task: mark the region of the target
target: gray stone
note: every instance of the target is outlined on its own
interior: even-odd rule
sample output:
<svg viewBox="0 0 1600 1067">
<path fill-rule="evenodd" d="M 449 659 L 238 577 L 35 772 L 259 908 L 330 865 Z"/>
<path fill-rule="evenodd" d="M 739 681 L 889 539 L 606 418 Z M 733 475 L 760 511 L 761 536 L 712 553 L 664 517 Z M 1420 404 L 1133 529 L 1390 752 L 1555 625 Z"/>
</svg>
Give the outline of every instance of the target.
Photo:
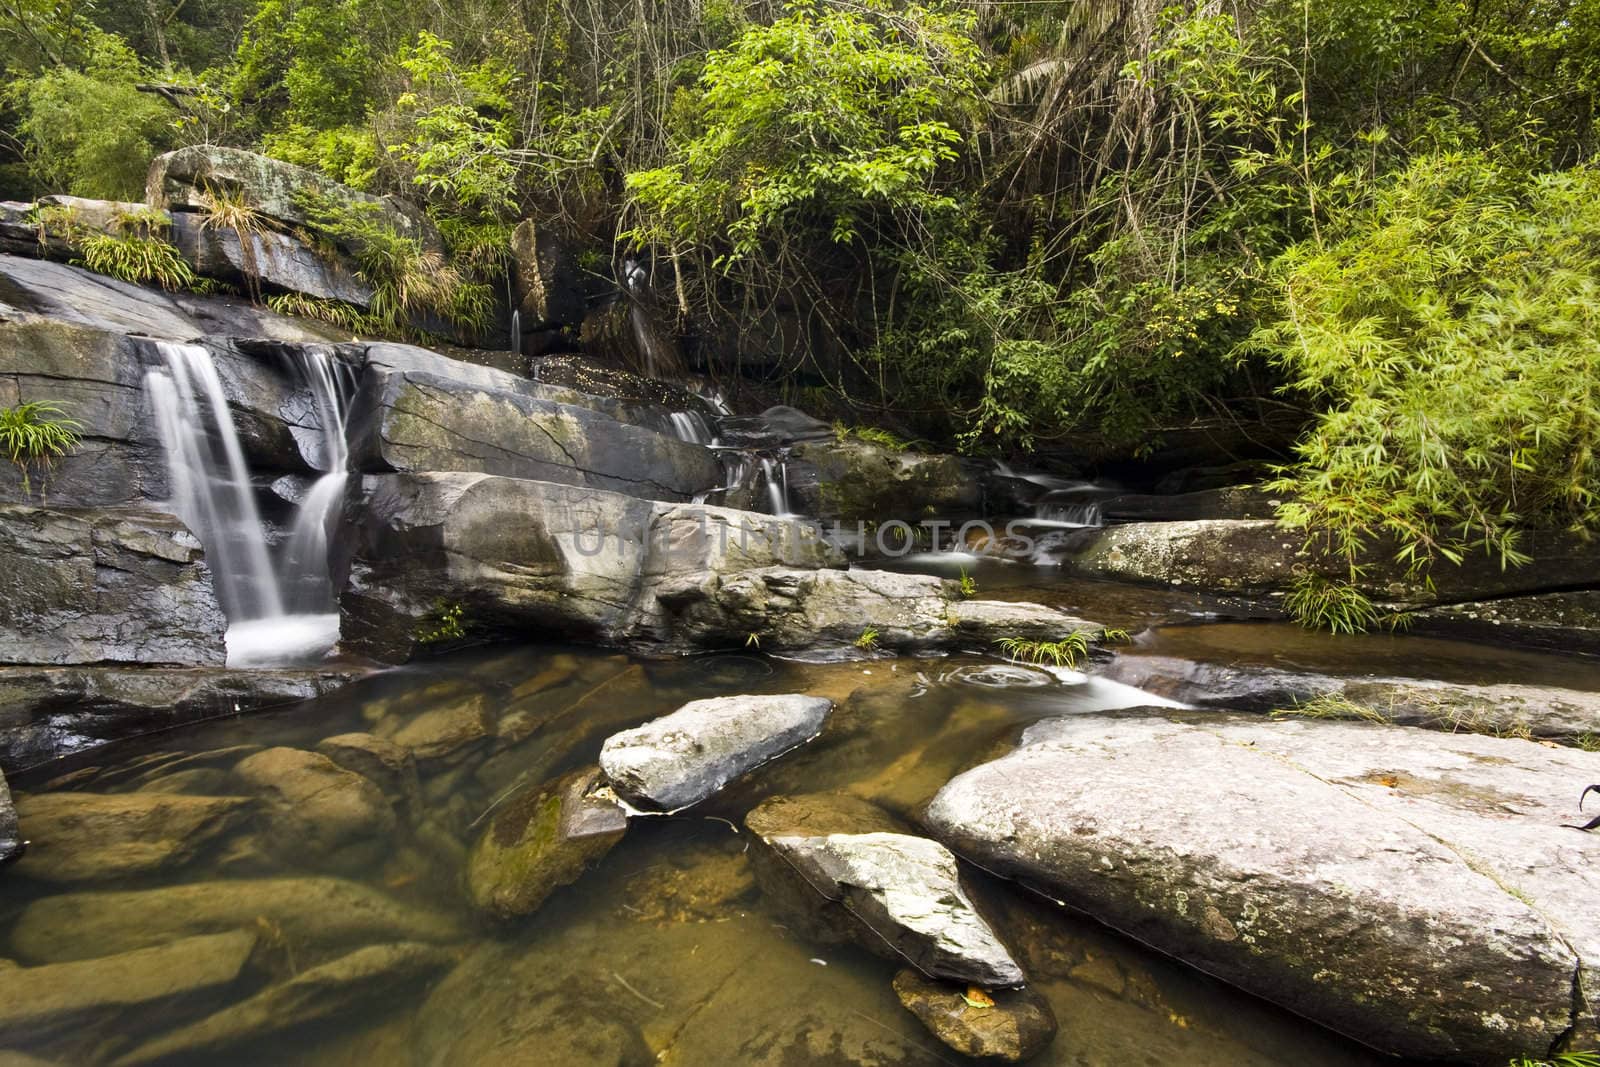
<svg viewBox="0 0 1600 1067">
<path fill-rule="evenodd" d="M 352 410 L 353 460 L 365 472 L 466 471 L 545 481 L 620 492 L 649 499 L 686 500 L 719 484 L 722 471 L 709 449 L 618 421 L 590 408 L 565 404 L 537 395 L 535 385 L 511 390 L 490 389 L 423 372 L 385 373 L 370 372 Z"/>
<path fill-rule="evenodd" d="M 241 822 L 251 802 L 247 798 L 151 793 L 111 793 L 56 792 L 18 796 L 18 816 L 28 828 L 30 848 L 15 869 L 32 878 L 49 882 L 85 882 L 128 878 L 181 867 Z"/>
<path fill-rule="evenodd" d="M 267 833 L 275 852 L 302 861 L 334 860 L 359 869 L 389 851 L 395 824 L 394 810 L 376 784 L 363 776 L 340 767 L 325 755 L 279 746 L 249 756 L 237 765 L 234 775 L 261 795 L 270 813 Z"/>
<path fill-rule="evenodd" d="M 154 158 L 147 179 L 146 200 L 157 208 L 198 211 L 209 207 L 208 187 L 240 193 L 247 205 L 280 224 L 317 231 L 316 225 L 305 209 L 303 198 L 309 195 L 332 201 L 335 207 L 357 211 L 403 236 L 413 239 L 425 251 L 442 251 L 443 245 L 436 228 L 418 208 L 397 198 L 374 196 L 351 189 L 308 169 L 245 150 L 212 145 L 186 147 Z"/>
<path fill-rule="evenodd" d="M 1573 823 L 1579 789 L 1600 777 L 1600 755 L 1512 740 L 1329 721 L 1268 721 L 1149 711 L 1055 719 L 1029 728 L 1018 751 L 956 777 L 931 803 L 925 819 L 936 836 L 987 869 L 1034 885 L 1115 928 L 1269 1000 L 1395 1055 L 1494 1062 L 1522 1055 L 1542 1057 L 1572 1028 L 1572 1047 L 1591 1047 L 1596 1037 L 1594 1008 L 1581 991 L 1595 988 L 1600 886 Z"/>
<path fill-rule="evenodd" d="M 147 1042 L 112 1061 L 118 1067 L 133 1067 L 181 1056 L 215 1056 L 290 1029 L 359 1010 L 372 1003 L 395 998 L 452 963 L 453 955 L 445 949 L 421 943 L 374 944 L 304 971 L 241 1002 Z"/>
<path fill-rule="evenodd" d="M 1600 654 L 1600 590 L 1592 589 L 1443 604 L 1414 613 L 1412 627 L 1415 632 L 1492 643 L 1513 644 L 1568 653 Z"/>
<path fill-rule="evenodd" d="M 608 738 L 602 747 L 599 763 L 608 780 L 622 796 L 637 804 L 668 811 L 690 806 L 710 797 L 737 778 L 818 735 L 834 705 L 827 698 L 788 694 L 712 698 L 692 701 L 672 713 Z"/>
<path fill-rule="evenodd" d="M 986 986 L 1011 987 L 1024 982 L 1023 972 L 976 907 L 961 882 L 957 860 L 942 844 L 904 831 L 897 822 L 869 804 L 838 796 L 773 797 L 749 813 L 745 824 L 800 881 L 774 863 L 757 864 L 761 884 L 805 924 L 804 930 L 826 941 L 853 940 L 871 952 L 908 962 L 930 976 Z M 807 900 L 802 884 L 822 901 Z"/>
<path fill-rule="evenodd" d="M 344 257 L 323 254 L 290 234 L 269 230 L 248 233 L 249 253 L 235 230 L 208 226 L 199 215 L 183 212 L 174 215 L 170 240 L 199 275 L 247 285 L 260 284 L 269 289 L 287 290 L 320 299 L 338 300 L 364 308 L 371 304 L 374 290 L 356 274 L 355 265 Z"/>
<path fill-rule="evenodd" d="M 34 967 L 0 969 L 0 1029 L 8 1043 L 22 1043 L 84 1027 L 103 1030 L 135 1013 L 156 1012 L 203 1001 L 206 994 L 217 994 L 239 980 L 257 944 L 256 932 L 239 930 L 205 936 L 196 936 L 98 958 Z"/>
<path fill-rule="evenodd" d="M 1018 1064 L 1040 1053 L 1055 1038 L 1057 1023 L 1048 1001 L 1030 990 L 999 990 L 972 998 L 964 988 L 930 980 L 913 969 L 903 969 L 893 978 L 893 987 L 902 1004 L 940 1041 L 963 1056 Z"/>
<path fill-rule="evenodd" d="M 554 781 L 520 790 L 498 809 L 473 846 L 467 865 L 466 881 L 469 897 L 478 909 L 502 920 L 534 913 L 554 889 L 573 883 L 619 841 L 627 829 L 627 816 L 615 800 L 595 795 L 602 785 L 597 769 L 581 769 Z"/>
<path fill-rule="evenodd" d="M 5 562 L 0 579 L 0 663 L 69 664 L 96 663 L 141 663 L 192 666 L 221 665 L 225 657 L 223 637 L 226 628 L 200 544 L 177 518 L 159 512 L 130 509 L 78 512 L 0 504 L 0 556 Z"/>
<path fill-rule="evenodd" d="M 180 938 L 269 924 L 302 966 L 317 963 L 347 947 L 378 941 L 454 942 L 463 934 L 449 918 L 403 904 L 360 883 L 325 877 L 290 877 L 196 882 L 147 890 L 62 893 L 32 901 L 24 908 L 11 929 L 9 944 L 17 959 L 32 964 L 82 960 L 164 944 Z"/>
<path fill-rule="evenodd" d="M 170 217 L 166 212 L 154 209 L 143 203 L 92 199 L 62 194 L 51 194 L 40 197 L 36 204 L 40 207 L 60 209 L 68 213 L 71 226 L 108 234 L 119 234 L 129 218 L 155 217 L 163 225 L 170 224 Z"/>
<path fill-rule="evenodd" d="M 295 703 L 334 691 L 372 672 L 369 666 L 342 666 L 299 670 L 170 669 L 142 667 L 0 667 L 0 764 L 18 769 L 112 741 L 213 718 Z"/>
</svg>

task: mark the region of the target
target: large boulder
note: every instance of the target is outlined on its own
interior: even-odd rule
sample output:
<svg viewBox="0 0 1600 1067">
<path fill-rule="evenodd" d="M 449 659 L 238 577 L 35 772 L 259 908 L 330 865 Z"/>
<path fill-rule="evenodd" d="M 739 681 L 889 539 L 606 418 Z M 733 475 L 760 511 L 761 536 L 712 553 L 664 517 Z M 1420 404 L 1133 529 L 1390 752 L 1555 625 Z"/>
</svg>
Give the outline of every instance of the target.
<svg viewBox="0 0 1600 1067">
<path fill-rule="evenodd" d="M 28 965 L 82 960 L 164 944 L 183 937 L 268 925 L 302 965 L 314 964 L 347 948 L 377 941 L 421 941 L 444 944 L 460 939 L 462 932 L 451 919 L 399 902 L 362 884 L 330 877 L 289 877 L 196 882 L 143 890 L 64 893 L 36 899 L 24 907 L 11 928 L 8 943 L 10 954 Z"/>
<path fill-rule="evenodd" d="M 280 225 L 318 231 L 315 219 L 307 209 L 308 196 L 376 223 L 417 242 L 424 251 L 442 251 L 443 245 L 437 229 L 418 207 L 393 197 L 378 197 L 349 188 L 308 169 L 245 150 L 213 145 L 182 148 L 154 158 L 147 177 L 146 200 L 153 207 L 178 211 L 203 211 L 210 207 L 212 189 L 241 195 L 246 205 Z"/>
<path fill-rule="evenodd" d="M 141 1016 L 204 1005 L 209 997 L 217 997 L 242 978 L 257 946 L 258 934 L 254 930 L 242 929 L 203 936 L 197 936 L 78 962 L 66 962 L 34 967 L 0 967 L 0 1028 L 7 1044 L 25 1044 L 65 1037 L 81 1040 L 86 1027 L 107 1036 L 116 1023 L 140 1025 Z"/>
<path fill-rule="evenodd" d="M 118 333 L 189 342 L 200 337 L 246 337 L 293 341 L 323 341 L 348 339 L 347 334 L 323 323 L 288 317 L 229 298 L 173 293 L 125 282 L 68 265 L 0 253 L 0 318 L 22 322 L 46 319 Z"/>
<path fill-rule="evenodd" d="M 793 447 L 787 462 L 787 485 L 791 506 L 798 512 L 828 520 L 904 521 L 914 525 L 928 517 L 959 520 L 979 514 L 983 504 L 982 472 L 949 455 L 894 451 L 854 437 L 801 443 Z"/>
<path fill-rule="evenodd" d="M 879 955 L 908 962 L 931 977 L 992 987 L 1013 987 L 1024 983 L 1023 972 L 973 902 L 962 881 L 955 857 L 939 843 L 904 831 L 895 820 L 868 804 L 849 797 L 820 796 L 772 797 L 746 815 L 745 825 L 771 854 L 756 866 L 765 890 L 787 908 L 806 932 L 823 941 L 850 940 Z"/>
<path fill-rule="evenodd" d="M 685 570 L 730 573 L 784 563 L 815 566 L 838 565 L 843 557 L 790 522 L 725 509 L 654 503 L 630 496 L 567 485 L 462 473 L 369 476 L 361 480 L 361 511 L 365 516 L 343 601 L 345 645 L 385 659 L 404 658 L 420 647 L 418 634 L 445 605 L 461 605 L 464 624 L 484 633 L 563 635 L 660 644 L 672 637 L 670 620 L 652 591 L 669 574 Z"/>
<path fill-rule="evenodd" d="M 619 841 L 627 829 L 627 814 L 614 800 L 595 795 L 602 784 L 594 767 L 581 769 L 552 782 L 517 790 L 495 813 L 471 850 L 466 873 L 467 892 L 476 908 L 499 919 L 532 914 L 556 888 L 573 883 Z"/>
<path fill-rule="evenodd" d="M 494 390 L 423 371 L 369 372 L 352 412 L 356 467 L 370 473 L 440 471 L 476 472 L 610 490 L 650 499 L 683 501 L 718 486 L 722 470 L 709 449 L 607 417 L 591 408 L 565 404 L 538 395 L 536 384 Z"/>
<path fill-rule="evenodd" d="M 693 701 L 667 715 L 609 737 L 601 748 L 600 765 L 608 780 L 624 798 L 645 807 L 669 811 L 691 806 L 712 796 L 730 782 L 818 735 L 834 705 L 830 699 L 796 694 L 715 697 Z"/>
<path fill-rule="evenodd" d="M 1023 880 L 1106 923 L 1240 987 L 1394 1055 L 1487 1062 L 1546 1055 L 1570 1034 L 1571 1048 L 1595 1044 L 1596 949 L 1600 949 L 1600 886 L 1572 823 L 1580 788 L 1600 778 L 1600 755 L 1512 740 L 1328 721 L 1270 721 L 1153 711 L 1049 719 L 1026 730 L 1019 750 L 954 778 L 929 805 L 925 821 L 937 837 L 992 872 Z"/>
<path fill-rule="evenodd" d="M 28 829 L 31 847 L 15 868 L 29 877 L 48 882 L 85 882 L 131 878 L 179 868 L 242 822 L 251 803 L 247 798 L 150 793 L 116 793 L 58 792 L 20 795 L 17 814 Z"/>
<path fill-rule="evenodd" d="M 205 666 L 223 664 L 226 622 L 214 592 L 202 547 L 185 526 L 173 516 L 142 510 L 63 511 L 17 505 L 0 505 L 0 557 L 5 563 L 0 584 L 0 663 L 60 664 L 129 663 Z"/>
<path fill-rule="evenodd" d="M 270 230 L 246 231 L 248 246 L 233 228 L 210 226 L 195 213 L 181 212 L 174 214 L 170 240 L 198 274 L 248 286 L 256 285 L 300 293 L 319 299 L 337 300 L 362 307 L 372 304 L 373 288 L 359 276 L 348 259 L 321 252 L 292 235 Z"/>
<path fill-rule="evenodd" d="M 278 670 L 200 669 L 133 667 L 0 667 L 0 766 L 25 767 L 107 742 L 231 714 L 291 704 L 331 692 L 371 672 L 370 666 L 343 665 L 334 667 Z"/>
</svg>

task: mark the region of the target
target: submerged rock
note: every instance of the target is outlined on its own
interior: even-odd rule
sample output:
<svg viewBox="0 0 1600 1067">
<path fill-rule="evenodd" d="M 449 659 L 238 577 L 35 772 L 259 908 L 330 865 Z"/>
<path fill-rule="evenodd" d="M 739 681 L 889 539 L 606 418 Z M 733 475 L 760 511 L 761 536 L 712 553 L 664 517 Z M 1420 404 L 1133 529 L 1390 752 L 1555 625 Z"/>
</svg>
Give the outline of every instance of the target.
<svg viewBox="0 0 1600 1067">
<path fill-rule="evenodd" d="M 1014 987 L 1025 981 L 1023 972 L 973 903 L 962 884 L 956 858 L 939 843 L 904 831 L 898 822 L 870 803 L 842 796 L 773 797 L 748 813 L 744 822 L 778 861 L 757 864 L 763 888 L 805 924 L 803 931 L 826 942 L 854 941 L 877 954 L 909 962 L 929 976 L 988 986 Z"/>
<path fill-rule="evenodd" d="M 235 768 L 234 775 L 260 793 L 271 814 L 266 829 L 274 851 L 285 857 L 308 861 L 335 860 L 357 868 L 388 850 L 395 825 L 394 811 L 380 789 L 368 778 L 340 767 L 325 755 L 279 746 L 245 758 Z"/>
<path fill-rule="evenodd" d="M 1579 789 L 1600 777 L 1600 755 L 1512 740 L 1325 721 L 1267 721 L 1149 710 L 1048 720 L 1027 730 L 1018 751 L 958 776 L 931 802 L 926 822 L 942 841 L 996 873 L 1027 881 L 1103 922 L 1238 986 L 1394 1055 L 1495 1062 L 1522 1055 L 1543 1056 L 1572 1027 L 1572 1047 L 1589 1047 L 1596 1038 L 1594 1008 L 1579 993 L 1598 984 L 1593 961 L 1600 946 L 1600 889 L 1573 823 Z"/>
<path fill-rule="evenodd" d="M 417 763 L 427 766 L 449 766 L 461 763 L 483 749 L 496 734 L 496 723 L 486 707 L 486 699 L 480 696 L 467 698 L 452 706 L 427 710 L 398 726 L 389 738 L 394 744 L 411 753 Z M 383 722 L 378 727 L 381 733 L 389 723 Z"/>
<path fill-rule="evenodd" d="M 593 795 L 602 784 L 596 768 L 585 768 L 551 782 L 519 791 L 499 809 L 473 847 L 467 863 L 467 889 L 475 907 L 500 919 L 532 914 L 556 888 L 572 883 L 620 841 L 627 827 L 627 815 L 615 801 Z"/>
<path fill-rule="evenodd" d="M 317 752 L 327 757 L 340 767 L 363 776 L 378 786 L 390 801 L 410 811 L 415 811 L 420 795 L 420 788 L 416 759 L 410 750 L 399 744 L 368 733 L 356 732 L 328 737 L 318 744 Z"/>
<path fill-rule="evenodd" d="M 965 1056 L 1018 1064 L 1038 1054 L 1052 1042 L 1058 1026 L 1047 999 L 1030 990 L 995 990 L 974 998 L 962 987 L 932 980 L 910 968 L 899 971 L 892 980 L 894 989 L 902 1004 L 941 1042 Z"/>
<path fill-rule="evenodd" d="M 347 946 L 378 941 L 450 942 L 458 939 L 462 932 L 446 917 L 406 905 L 361 884 L 336 878 L 307 877 L 209 881 L 144 890 L 64 893 L 35 900 L 24 908 L 11 929 L 9 946 L 24 963 L 43 963 L 81 960 L 163 944 L 180 938 L 266 924 L 285 942 L 300 965 L 314 963 Z"/>
<path fill-rule="evenodd" d="M 165 1011 L 180 1003 L 187 1005 L 240 979 L 259 939 L 254 930 L 237 930 L 212 935 L 182 938 L 165 944 L 85 960 L 32 967 L 0 968 L 0 1030 L 8 1044 L 35 1041 L 78 1027 L 109 1028 L 128 1013 Z"/>
<path fill-rule="evenodd" d="M 248 798 L 223 796 L 191 796 L 167 793 L 112 793 L 59 792 L 20 796 L 18 814 L 28 827 L 31 840 L 29 851 L 15 869 L 31 878 L 52 882 L 73 882 L 121 879 L 180 867 L 242 821 L 252 803 Z"/>
<path fill-rule="evenodd" d="M 214 1056 L 283 1031 L 356 1010 L 374 1001 L 393 997 L 448 966 L 455 956 L 448 950 L 418 942 L 371 945 L 302 972 L 239 1003 L 141 1045 L 113 1061 L 115 1067 L 133 1067 L 181 1056 Z"/>
<path fill-rule="evenodd" d="M 673 713 L 606 739 L 600 754 L 600 766 L 618 793 L 638 805 L 669 811 L 693 805 L 713 795 L 730 782 L 819 734 L 833 706 L 829 699 L 796 694 L 709 698 L 690 702 Z"/>
</svg>

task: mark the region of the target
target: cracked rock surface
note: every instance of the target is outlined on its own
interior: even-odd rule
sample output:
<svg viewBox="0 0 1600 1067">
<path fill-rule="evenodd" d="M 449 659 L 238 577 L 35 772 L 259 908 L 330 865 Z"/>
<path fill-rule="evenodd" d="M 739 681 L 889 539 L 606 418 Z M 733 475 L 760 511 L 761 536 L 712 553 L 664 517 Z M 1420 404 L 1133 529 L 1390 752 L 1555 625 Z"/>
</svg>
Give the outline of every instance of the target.
<svg viewBox="0 0 1600 1067">
<path fill-rule="evenodd" d="M 925 820 L 935 836 L 988 870 L 1027 882 L 1117 928 L 1231 983 L 1393 1054 L 1490 1062 L 1520 1055 L 1543 1056 L 1566 1036 L 1576 1049 L 1596 1044 L 1595 991 L 1600 988 L 1600 876 L 1593 839 L 1563 825 L 1576 821 L 1579 791 L 1600 777 L 1600 755 L 1525 741 L 1350 722 L 1292 721 L 1145 709 L 1047 720 L 1028 729 L 1017 751 L 955 777 L 931 803 Z"/>
</svg>

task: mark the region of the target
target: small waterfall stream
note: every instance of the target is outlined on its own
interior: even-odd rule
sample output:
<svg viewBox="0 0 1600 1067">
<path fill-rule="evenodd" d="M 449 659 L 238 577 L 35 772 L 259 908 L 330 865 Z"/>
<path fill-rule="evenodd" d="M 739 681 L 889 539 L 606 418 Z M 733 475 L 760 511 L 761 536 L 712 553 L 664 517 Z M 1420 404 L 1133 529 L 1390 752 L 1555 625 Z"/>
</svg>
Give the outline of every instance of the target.
<svg viewBox="0 0 1600 1067">
<path fill-rule="evenodd" d="M 787 462 L 761 456 L 760 461 L 767 492 L 770 514 L 781 517 L 793 517 L 795 514 L 790 505 L 788 490 Z"/>
<path fill-rule="evenodd" d="M 167 460 L 172 508 L 204 544 L 218 597 L 228 620 L 227 663 L 235 667 L 269 666 L 317 660 L 337 643 L 339 619 L 328 569 L 328 532 L 344 496 L 348 451 L 343 427 L 348 395 L 329 352 L 308 348 L 299 350 L 300 369 L 310 389 L 320 423 L 324 472 L 300 502 L 288 543 L 275 568 L 239 438 L 211 352 L 201 345 L 155 342 L 163 365 L 146 372 L 145 383 Z"/>
</svg>

